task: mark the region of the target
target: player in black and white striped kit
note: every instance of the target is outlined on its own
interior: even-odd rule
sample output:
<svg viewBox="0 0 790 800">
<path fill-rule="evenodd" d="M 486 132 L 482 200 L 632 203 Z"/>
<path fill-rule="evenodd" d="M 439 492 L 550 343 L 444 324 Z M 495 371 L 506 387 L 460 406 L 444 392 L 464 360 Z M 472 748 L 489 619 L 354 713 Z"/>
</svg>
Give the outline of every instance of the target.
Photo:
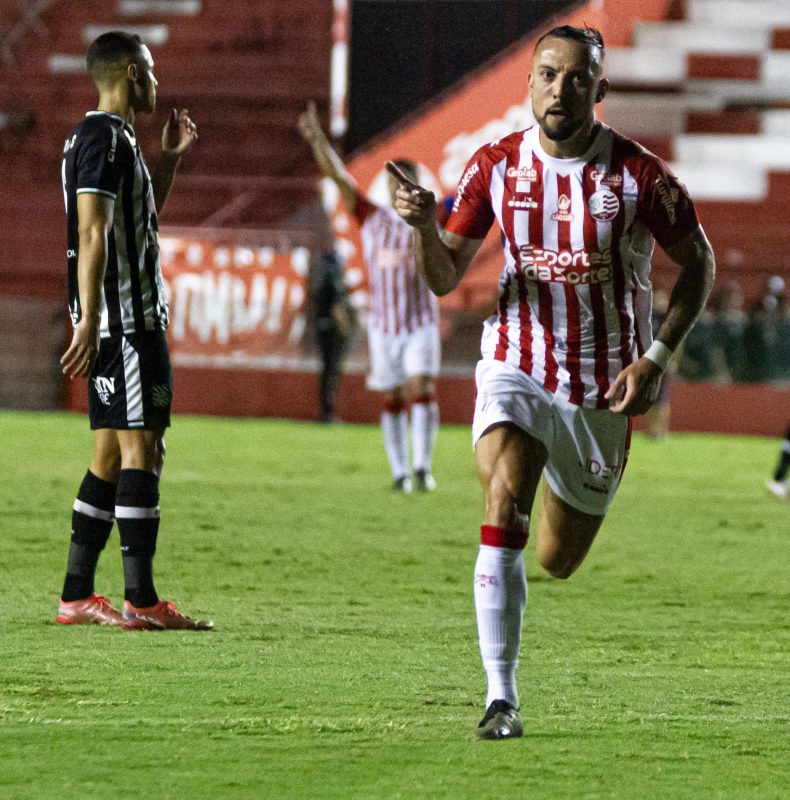
<svg viewBox="0 0 790 800">
<path fill-rule="evenodd" d="M 151 53 L 138 36 L 109 31 L 92 42 L 87 54 L 87 68 L 99 92 L 99 106 L 71 131 L 65 143 L 62 176 L 68 227 L 68 281 L 73 340 L 61 360 L 64 375 L 89 378 L 89 421 L 94 435 L 93 459 L 73 505 L 71 547 L 57 621 L 64 624 L 120 625 L 126 629 L 211 629 L 212 622 L 190 619 L 169 602 L 160 600 L 153 584 L 152 565 L 159 525 L 159 479 L 164 459 L 164 431 L 170 424 L 172 377 L 166 338 L 168 309 L 159 260 L 157 215 L 161 212 L 180 160 L 197 138 L 196 127 L 186 111 L 171 110 L 162 134 L 162 156 L 150 174 L 133 131 L 136 114 L 154 112 L 157 86 Z M 94 592 L 94 575 L 99 556 L 117 519 L 126 585 L 123 614 L 112 607 L 107 598 Z"/>
</svg>

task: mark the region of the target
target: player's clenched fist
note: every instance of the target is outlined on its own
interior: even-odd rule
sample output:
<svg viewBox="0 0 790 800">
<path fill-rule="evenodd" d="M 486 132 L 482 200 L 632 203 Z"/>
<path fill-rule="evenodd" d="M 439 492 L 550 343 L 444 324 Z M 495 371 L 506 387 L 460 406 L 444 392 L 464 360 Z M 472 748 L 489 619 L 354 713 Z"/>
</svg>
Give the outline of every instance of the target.
<svg viewBox="0 0 790 800">
<path fill-rule="evenodd" d="M 433 192 L 421 187 L 412 181 L 391 161 L 386 161 L 385 166 L 390 175 L 397 181 L 398 185 L 395 193 L 393 206 L 397 213 L 409 224 L 417 228 L 436 227 L 436 201 Z"/>
</svg>

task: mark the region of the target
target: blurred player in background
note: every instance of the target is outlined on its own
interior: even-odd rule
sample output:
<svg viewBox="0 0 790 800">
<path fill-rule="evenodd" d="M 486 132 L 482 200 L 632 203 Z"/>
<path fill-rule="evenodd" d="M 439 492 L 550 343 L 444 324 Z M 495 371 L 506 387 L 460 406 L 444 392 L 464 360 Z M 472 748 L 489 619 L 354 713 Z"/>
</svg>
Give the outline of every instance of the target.
<svg viewBox="0 0 790 800">
<path fill-rule="evenodd" d="M 473 155 L 459 184 L 453 209 L 441 238 L 435 229 L 435 198 L 392 165 L 387 168 L 400 179 L 395 208 L 416 229 L 417 262 L 430 287 L 441 296 L 456 287 L 495 219 L 501 228 L 505 255 L 498 312 L 484 323 L 473 428 L 477 467 L 485 498 L 481 542 L 475 570 L 474 589 L 480 648 L 488 682 L 485 714 L 476 731 L 481 738 L 498 739 L 522 736 L 516 673 L 527 588 L 523 557 L 530 515 L 542 473 L 544 484 L 536 547 L 538 560 L 551 575 L 566 580 L 580 566 L 591 546 L 619 484 L 628 456 L 632 415 L 644 414 L 657 397 L 664 369 L 705 304 L 715 273 L 714 257 L 687 192 L 657 157 L 595 119 L 594 108 L 608 92 L 608 81 L 602 77 L 604 43 L 598 30 L 566 26 L 550 31 L 537 41 L 529 82 L 536 125 L 486 145 Z M 680 267 L 665 319 L 651 345 L 649 262 L 655 240 Z"/>
<path fill-rule="evenodd" d="M 788 472 L 790 472 L 790 429 L 789 427 L 785 437 L 782 443 L 780 457 L 771 479 L 765 483 L 770 492 L 780 499 L 786 500 L 790 498 L 790 494 L 788 490 Z"/>
<path fill-rule="evenodd" d="M 125 629 L 211 629 L 213 623 L 190 619 L 169 602 L 158 599 L 151 568 L 159 529 L 159 480 L 164 458 L 164 432 L 170 423 L 172 376 L 165 332 L 169 315 L 160 269 L 157 218 L 164 205 L 180 160 L 198 136 L 186 110 L 171 110 L 162 135 L 162 155 L 150 176 L 134 134 L 135 115 L 155 111 L 157 85 L 151 53 L 137 36 L 109 31 L 92 42 L 87 54 L 87 68 L 99 92 L 98 107 L 73 129 L 65 143 L 62 173 L 68 225 L 68 276 L 70 311 L 74 328 L 72 342 L 60 361 L 65 375 L 71 378 L 88 377 L 90 427 L 93 431 L 93 459 L 73 505 L 71 547 L 57 621 L 63 624 L 121 625 Z M 126 598 L 122 615 L 105 597 L 94 592 L 95 567 L 116 519 L 120 533 Z"/>
<path fill-rule="evenodd" d="M 370 289 L 368 342 L 371 363 L 367 387 L 382 393 L 384 402 L 381 423 L 385 446 L 393 477 L 393 489 L 407 493 L 412 491 L 411 473 L 418 491 L 433 490 L 436 485 L 431 472 L 432 455 L 438 430 L 439 412 L 434 383 L 440 367 L 439 309 L 437 300 L 417 270 L 414 253 L 414 233 L 392 208 L 377 206 L 360 193 L 352 177 L 322 130 L 314 102 L 299 118 L 299 128 L 323 174 L 336 184 L 347 207 L 360 225 Z M 397 162 L 411 180 L 417 181 L 416 165 L 406 160 Z M 412 464 L 409 458 L 409 424 L 407 401 L 411 404 Z M 390 177 L 390 192 L 393 197 L 398 183 Z"/>
</svg>

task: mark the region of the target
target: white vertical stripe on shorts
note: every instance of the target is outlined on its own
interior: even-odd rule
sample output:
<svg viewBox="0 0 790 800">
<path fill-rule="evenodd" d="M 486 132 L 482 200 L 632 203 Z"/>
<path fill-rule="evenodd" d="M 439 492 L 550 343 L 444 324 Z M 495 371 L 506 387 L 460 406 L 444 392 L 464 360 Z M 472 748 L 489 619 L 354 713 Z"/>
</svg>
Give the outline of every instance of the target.
<svg viewBox="0 0 790 800">
<path fill-rule="evenodd" d="M 124 375 L 126 391 L 127 417 L 127 424 L 131 428 L 144 426 L 143 400 L 143 390 L 139 359 L 139 355 L 124 336 L 122 343 L 124 366 Z"/>
<path fill-rule="evenodd" d="M 98 519 L 112 522 L 115 518 L 112 512 L 101 509 L 77 499 L 75 499 L 73 507 L 74 510 L 86 516 Z"/>
</svg>

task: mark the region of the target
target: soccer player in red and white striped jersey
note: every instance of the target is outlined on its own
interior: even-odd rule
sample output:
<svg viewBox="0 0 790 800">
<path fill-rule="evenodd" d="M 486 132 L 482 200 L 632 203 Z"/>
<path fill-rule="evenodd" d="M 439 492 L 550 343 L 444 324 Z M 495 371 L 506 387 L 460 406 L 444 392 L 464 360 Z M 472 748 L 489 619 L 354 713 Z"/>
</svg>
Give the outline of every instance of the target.
<svg viewBox="0 0 790 800">
<path fill-rule="evenodd" d="M 604 43 L 598 30 L 564 26 L 548 32 L 537 42 L 529 82 L 536 125 L 484 146 L 472 157 L 460 182 L 445 232 L 438 236 L 433 225 L 434 196 L 401 175 L 395 210 L 416 229 L 417 263 L 432 290 L 440 295 L 454 289 L 495 220 L 503 232 L 504 256 L 497 313 L 484 324 L 473 431 L 477 465 L 485 497 L 481 544 L 475 571 L 475 600 L 481 653 L 488 680 L 487 710 L 476 732 L 483 738 L 508 738 L 522 735 L 516 677 L 522 617 L 527 595 L 523 556 L 531 510 L 541 474 L 545 484 L 536 547 L 539 562 L 553 577 L 568 578 L 585 559 L 620 482 L 628 454 L 631 416 L 644 413 L 656 398 L 665 366 L 704 306 L 715 274 L 715 260 L 686 190 L 655 155 L 595 119 L 594 109 L 609 89 L 602 75 Z M 665 320 L 652 344 L 650 260 L 656 241 L 680 268 Z"/>
<path fill-rule="evenodd" d="M 439 314 L 438 301 L 415 266 L 414 230 L 392 208 L 375 205 L 360 193 L 352 177 L 322 131 L 315 107 L 312 102 L 299 120 L 300 131 L 311 146 L 315 159 L 323 173 L 337 185 L 345 203 L 359 224 L 368 274 L 370 295 L 368 329 L 368 341 L 371 367 L 367 382 L 369 388 L 382 393 L 384 402 L 381 419 L 385 447 L 392 472 L 394 489 L 409 493 L 412 486 L 411 471 L 418 490 L 430 490 L 436 487 L 431 472 L 431 460 L 438 427 L 439 412 L 435 392 L 435 378 L 439 371 L 440 357 Z M 418 170 L 413 162 L 401 160 L 398 166 L 416 182 Z M 411 402 L 411 425 L 412 457 L 410 466 L 407 400 Z M 399 183 L 390 175 L 390 191 L 393 198 Z"/>
</svg>

